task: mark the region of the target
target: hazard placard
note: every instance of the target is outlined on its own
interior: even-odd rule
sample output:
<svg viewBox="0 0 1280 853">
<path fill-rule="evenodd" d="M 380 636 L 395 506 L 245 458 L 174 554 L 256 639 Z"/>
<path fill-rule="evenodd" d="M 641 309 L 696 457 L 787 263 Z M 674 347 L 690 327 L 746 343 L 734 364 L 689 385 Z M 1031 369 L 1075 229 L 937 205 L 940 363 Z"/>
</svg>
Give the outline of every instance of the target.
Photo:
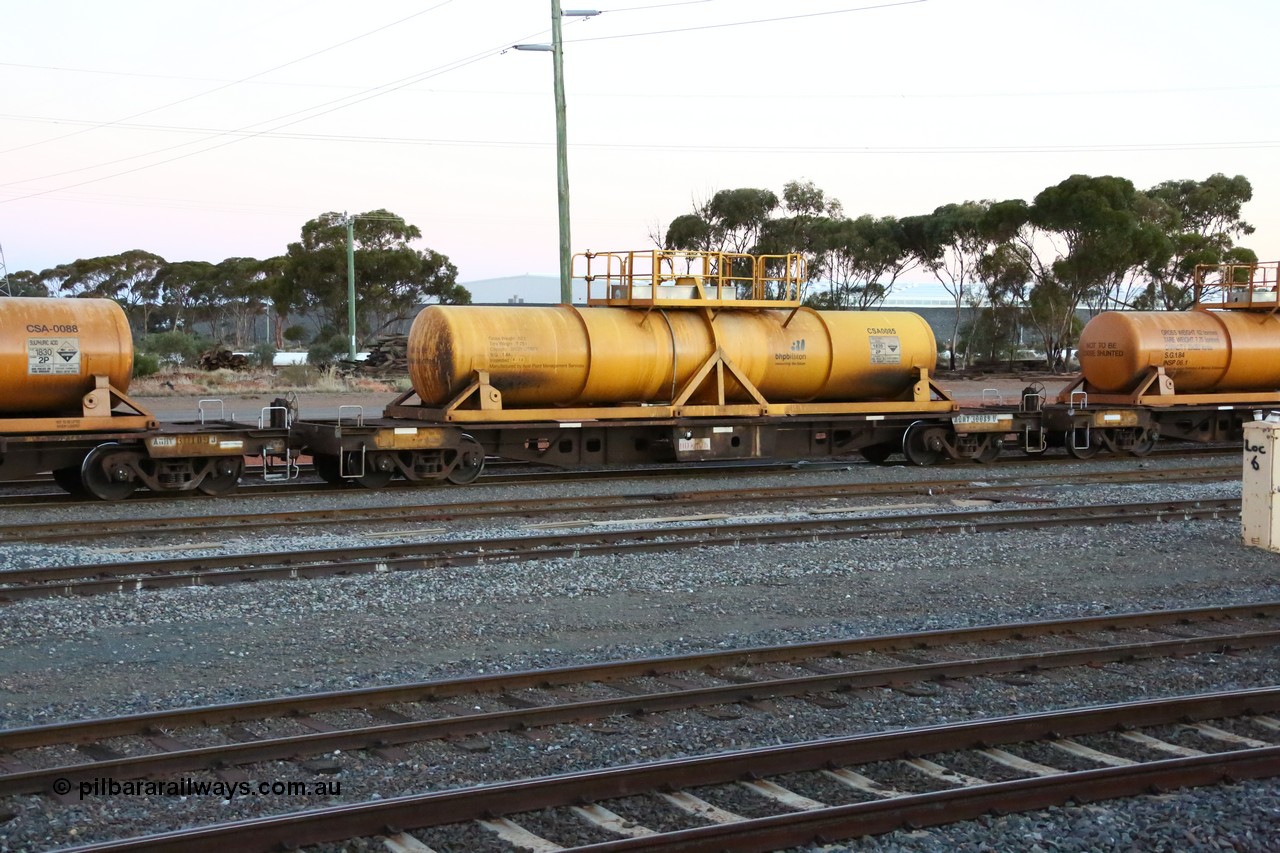
<svg viewBox="0 0 1280 853">
<path fill-rule="evenodd" d="M 879 335 L 870 335 L 870 364 L 902 364 L 901 347 L 899 336 Z"/>
<path fill-rule="evenodd" d="M 57 338 L 28 338 L 28 375 L 78 375 L 81 371 L 81 351 L 78 337 L 61 337 Z"/>
</svg>

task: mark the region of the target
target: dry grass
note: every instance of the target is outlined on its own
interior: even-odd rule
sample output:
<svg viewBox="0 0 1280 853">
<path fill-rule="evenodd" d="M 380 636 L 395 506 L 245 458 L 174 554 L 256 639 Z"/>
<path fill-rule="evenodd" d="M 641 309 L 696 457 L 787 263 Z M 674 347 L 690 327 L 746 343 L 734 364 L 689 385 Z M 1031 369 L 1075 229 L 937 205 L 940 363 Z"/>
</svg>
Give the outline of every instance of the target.
<svg viewBox="0 0 1280 853">
<path fill-rule="evenodd" d="M 228 370 L 198 371 L 167 369 L 153 375 L 132 380 L 129 390 L 130 395 L 157 397 L 221 394 L 225 395 L 286 392 L 337 393 L 391 393 L 407 390 L 409 385 L 407 377 L 390 377 L 383 379 L 355 376 L 346 378 L 333 368 L 321 370 L 305 365 L 290 365 L 268 370 L 232 371 Z"/>
</svg>

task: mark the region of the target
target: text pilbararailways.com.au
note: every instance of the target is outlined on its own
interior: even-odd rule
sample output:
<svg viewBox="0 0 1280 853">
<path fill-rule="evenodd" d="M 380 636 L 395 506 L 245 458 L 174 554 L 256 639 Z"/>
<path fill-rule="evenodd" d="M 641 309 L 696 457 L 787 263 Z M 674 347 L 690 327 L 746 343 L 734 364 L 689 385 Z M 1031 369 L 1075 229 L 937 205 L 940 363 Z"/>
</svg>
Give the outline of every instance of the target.
<svg viewBox="0 0 1280 853">
<path fill-rule="evenodd" d="M 327 797 L 341 795 L 342 782 L 336 779 L 316 781 L 280 780 L 228 782 L 219 780 L 205 780 L 186 777 L 173 780 L 128 779 L 118 780 L 107 776 L 73 782 L 65 778 L 56 779 L 51 787 L 54 793 L 63 796 L 76 792 L 79 799 L 127 797 L 148 798 L 214 798 L 231 801 L 239 797 L 260 797 L 273 796 L 296 797 Z"/>
</svg>

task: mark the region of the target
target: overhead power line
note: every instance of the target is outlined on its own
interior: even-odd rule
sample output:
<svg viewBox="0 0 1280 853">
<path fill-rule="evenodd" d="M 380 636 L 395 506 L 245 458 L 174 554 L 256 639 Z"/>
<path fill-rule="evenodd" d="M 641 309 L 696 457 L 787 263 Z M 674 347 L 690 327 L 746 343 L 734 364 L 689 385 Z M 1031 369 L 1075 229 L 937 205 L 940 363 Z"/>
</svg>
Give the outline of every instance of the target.
<svg viewBox="0 0 1280 853">
<path fill-rule="evenodd" d="M 474 63 L 501 54 L 512 42 L 508 40 L 498 46 L 409 77 L 364 90 L 356 95 L 335 99 L 281 116 L 252 123 L 230 131 L 219 131 L 204 139 L 191 141 L 98 164 L 1 184 L 7 186 L 47 179 L 117 164 L 196 145 L 225 135 L 234 137 L 207 147 L 132 168 L 62 186 L 29 193 L 0 201 L 1 204 L 42 196 L 133 173 L 204 153 L 325 115 Z M 254 127 L 294 116 L 300 117 L 264 130 L 254 131 Z M 520 37 L 521 40 L 541 36 L 545 29 Z"/>
<path fill-rule="evenodd" d="M 147 115 L 204 97 L 211 94 L 233 87 L 326 53 L 403 23 L 449 4 L 454 0 L 443 0 L 438 4 L 377 28 L 273 67 L 176 100 L 113 120 L 99 123 L 64 135 L 0 150 L 1 155 L 57 141 Z"/>
<path fill-rule="evenodd" d="M 763 19 L 719 23 L 688 27 L 636 33 L 629 33 L 564 40 L 566 44 L 653 36 L 770 23 L 890 8 L 924 3 L 929 0 L 897 0 L 897 2 L 882 3 L 877 5 L 856 7 L 818 12 L 796 14 Z"/>
</svg>

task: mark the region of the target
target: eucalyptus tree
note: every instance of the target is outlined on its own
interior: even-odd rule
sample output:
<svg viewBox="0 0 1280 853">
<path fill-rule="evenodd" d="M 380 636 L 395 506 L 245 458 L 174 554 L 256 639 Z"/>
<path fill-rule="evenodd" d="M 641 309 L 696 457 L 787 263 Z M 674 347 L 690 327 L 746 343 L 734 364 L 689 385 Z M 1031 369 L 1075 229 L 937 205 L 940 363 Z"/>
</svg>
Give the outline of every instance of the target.
<svg viewBox="0 0 1280 853">
<path fill-rule="evenodd" d="M 1170 252 L 1162 263 L 1154 263 L 1147 269 L 1143 289 L 1127 301 L 1135 307 L 1151 309 L 1179 310 L 1189 307 L 1193 301 L 1194 270 L 1198 264 L 1241 263 L 1256 263 L 1257 257 L 1251 250 L 1235 245 L 1237 239 L 1254 233 L 1255 227 L 1242 219 L 1242 206 L 1252 199 L 1252 185 L 1243 174 L 1230 178 L 1217 172 L 1203 181 L 1187 180 L 1165 181 L 1146 191 L 1149 219 L 1166 233 L 1170 241 Z"/>
<path fill-rule="evenodd" d="M 672 220 L 661 243 L 668 250 L 738 253 L 756 253 L 773 213 L 780 204 L 776 194 L 769 190 L 753 188 L 739 188 L 718 191 L 708 201 L 695 205 L 695 209 Z M 735 275 L 748 276 L 751 272 L 740 262 L 730 267 Z"/>
<path fill-rule="evenodd" d="M 1053 364 L 1073 338 L 1076 310 L 1088 300 L 1099 300 L 1133 269 L 1160 265 L 1169 254 L 1169 241 L 1160 228 L 1139 214 L 1140 197 L 1129 180 L 1116 177 L 1075 175 L 1039 193 L 1030 205 L 1018 199 L 991 204 L 987 218 L 988 233 L 999 239 L 1007 259 L 1005 269 L 1017 268 L 1032 286 L 1019 296 L 1042 338 L 1049 363 Z"/>
<path fill-rule="evenodd" d="M 145 334 L 151 314 L 158 306 L 159 292 L 155 285 L 155 277 L 167 262 L 159 255 L 136 249 L 116 255 L 81 259 L 43 271 L 40 277 L 45 286 L 53 285 L 60 293 L 79 296 L 114 299 L 124 307 L 136 334 Z"/>
<path fill-rule="evenodd" d="M 955 318 L 950 347 L 950 369 L 956 369 L 956 352 L 966 305 L 980 304 L 981 299 L 974 299 L 974 290 L 981 284 L 980 263 L 996 241 L 986 222 L 991 201 L 967 201 L 961 204 L 949 204 L 936 208 L 932 214 L 904 218 L 901 222 L 908 249 L 921 266 L 929 271 L 954 300 Z"/>
<path fill-rule="evenodd" d="M 213 274 L 214 265 L 206 261 L 167 262 L 157 273 L 154 283 L 158 290 L 161 305 L 165 316 L 161 325 L 169 330 L 182 331 L 193 321 L 194 293 L 202 282 Z"/>
<path fill-rule="evenodd" d="M 756 244 L 750 251 L 763 255 L 783 256 L 791 254 L 800 255 L 805 260 L 806 278 L 800 285 L 806 290 L 810 282 L 825 278 L 827 261 L 825 239 L 831 222 L 843 218 L 842 204 L 836 199 L 827 197 L 824 191 L 810 181 L 801 182 L 793 180 L 784 185 L 782 207 L 785 215 L 768 218 L 763 224 Z M 783 271 L 772 269 L 775 275 Z"/>
<path fill-rule="evenodd" d="M 456 282 L 457 270 L 447 257 L 430 249 L 418 250 L 410 244 L 421 237 L 420 230 L 389 211 L 382 209 L 355 215 L 353 226 L 357 329 L 360 334 L 373 334 L 412 316 L 423 302 L 464 304 L 470 301 L 470 293 Z M 347 230 L 345 214 L 329 211 L 303 225 L 300 241 L 288 245 L 276 292 L 288 295 L 289 302 L 318 317 L 323 325 L 335 330 L 347 327 Z"/>
<path fill-rule="evenodd" d="M 878 217 L 863 215 L 855 219 L 843 218 L 827 220 L 821 231 L 822 267 L 830 287 L 825 293 L 814 295 L 806 302 L 814 307 L 837 310 L 849 309 L 866 310 L 882 303 L 901 276 L 916 264 L 901 221 L 892 216 Z"/>
<path fill-rule="evenodd" d="M 11 273 L 7 277 L 9 294 L 14 297 L 49 297 L 49 290 L 41 278 L 40 274 L 29 270 L 23 270 Z"/>
</svg>

